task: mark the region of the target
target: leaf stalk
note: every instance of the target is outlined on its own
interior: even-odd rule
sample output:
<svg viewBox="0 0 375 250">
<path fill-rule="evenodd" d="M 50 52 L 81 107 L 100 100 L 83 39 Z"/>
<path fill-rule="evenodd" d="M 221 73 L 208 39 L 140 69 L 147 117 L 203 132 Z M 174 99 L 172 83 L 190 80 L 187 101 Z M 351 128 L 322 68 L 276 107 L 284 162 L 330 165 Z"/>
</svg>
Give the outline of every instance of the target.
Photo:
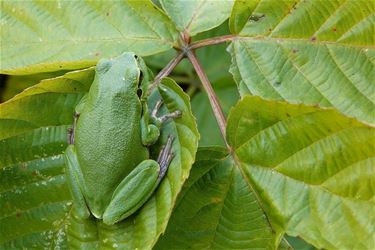
<svg viewBox="0 0 375 250">
<path fill-rule="evenodd" d="M 189 48 L 192 50 L 203 47 L 222 43 L 234 40 L 237 36 L 235 35 L 223 35 L 225 36 L 220 36 L 211 38 L 198 41 L 191 44 Z"/>
<path fill-rule="evenodd" d="M 183 52 L 179 52 L 161 71 L 155 76 L 154 80 L 147 90 L 148 94 L 149 95 L 152 91 L 155 88 L 162 78 L 167 77 L 173 70 L 178 64 L 185 56 L 185 53 Z"/>
<path fill-rule="evenodd" d="M 227 125 L 225 116 L 217 97 L 211 85 L 207 76 L 204 71 L 195 54 L 193 50 L 189 50 L 187 53 L 188 58 L 192 64 L 197 74 L 200 79 L 205 90 L 207 94 L 216 119 L 218 123 L 222 136 L 226 146 L 229 150 L 231 152 L 231 148 L 227 142 L 226 137 L 226 125 Z"/>
</svg>

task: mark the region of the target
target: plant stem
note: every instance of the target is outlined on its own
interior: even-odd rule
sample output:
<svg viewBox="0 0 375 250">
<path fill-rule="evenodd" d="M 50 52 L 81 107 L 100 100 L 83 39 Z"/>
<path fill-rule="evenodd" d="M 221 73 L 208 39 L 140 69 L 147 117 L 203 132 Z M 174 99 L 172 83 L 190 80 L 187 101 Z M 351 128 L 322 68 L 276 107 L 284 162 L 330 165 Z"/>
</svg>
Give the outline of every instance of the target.
<svg viewBox="0 0 375 250">
<path fill-rule="evenodd" d="M 155 76 L 154 80 L 147 90 L 148 94 L 148 96 L 157 85 L 160 81 L 161 79 L 169 75 L 173 70 L 176 66 L 184 57 L 185 56 L 183 52 L 179 52 L 161 71 Z"/>
<path fill-rule="evenodd" d="M 232 152 L 231 148 L 227 142 L 226 137 L 226 119 L 223 111 L 220 105 L 217 97 L 210 83 L 208 78 L 200 64 L 193 50 L 189 50 L 188 52 L 187 50 L 187 56 L 192 64 L 197 74 L 200 79 L 205 90 L 207 94 L 212 108 L 216 119 L 218 123 L 222 136 L 227 148 Z"/>
<path fill-rule="evenodd" d="M 198 41 L 191 44 L 189 48 L 193 50 L 194 49 L 195 49 L 203 47 L 210 45 L 213 45 L 229 41 L 231 41 L 237 37 L 234 35 L 223 35 L 225 36 L 220 36 L 203 40 Z"/>
</svg>

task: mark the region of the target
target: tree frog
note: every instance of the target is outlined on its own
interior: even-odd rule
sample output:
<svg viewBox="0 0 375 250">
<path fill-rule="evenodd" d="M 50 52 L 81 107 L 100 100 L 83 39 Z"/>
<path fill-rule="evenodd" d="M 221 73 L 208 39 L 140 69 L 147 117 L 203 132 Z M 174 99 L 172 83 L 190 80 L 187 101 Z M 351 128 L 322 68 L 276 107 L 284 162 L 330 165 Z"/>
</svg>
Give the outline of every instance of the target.
<svg viewBox="0 0 375 250">
<path fill-rule="evenodd" d="M 150 113 L 148 107 L 146 90 L 148 86 L 150 73 L 142 60 L 132 53 L 125 53 L 120 56 L 111 60 L 101 60 L 96 67 L 95 77 L 88 93 L 76 107 L 73 128 L 69 134 L 69 145 L 65 151 L 65 155 L 67 179 L 73 199 L 75 208 L 75 215 L 79 218 L 88 218 L 91 214 L 105 223 L 110 225 L 118 222 L 131 215 L 147 201 L 162 179 L 173 157 L 172 150 L 173 138 L 169 136 L 156 161 L 149 158 L 149 152 L 147 147 L 156 142 L 160 134 L 159 130 L 162 123 L 171 118 L 175 118 L 181 115 L 181 111 L 176 111 L 157 118 L 157 113 L 162 104 L 160 100 Z"/>
</svg>

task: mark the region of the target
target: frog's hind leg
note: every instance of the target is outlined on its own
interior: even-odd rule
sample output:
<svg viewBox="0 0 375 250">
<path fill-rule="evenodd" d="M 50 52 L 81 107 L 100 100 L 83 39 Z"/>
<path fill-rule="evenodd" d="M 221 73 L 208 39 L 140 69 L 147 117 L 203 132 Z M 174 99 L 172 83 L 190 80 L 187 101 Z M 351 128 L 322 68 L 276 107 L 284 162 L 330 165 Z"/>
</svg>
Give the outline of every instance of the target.
<svg viewBox="0 0 375 250">
<path fill-rule="evenodd" d="M 110 225 L 116 223 L 128 217 L 138 210 L 152 195 L 165 174 L 173 157 L 172 150 L 173 137 L 169 135 L 166 145 L 162 148 L 157 161 L 149 159 L 143 161 L 130 172 L 117 187 L 114 192 L 111 200 L 103 215 L 103 223 Z"/>
<path fill-rule="evenodd" d="M 74 205 L 74 211 L 76 216 L 81 219 L 85 219 L 89 217 L 90 213 L 88 208 L 84 197 L 83 192 L 84 183 L 82 173 L 81 174 L 79 163 L 76 155 L 75 146 L 73 145 L 69 145 L 66 150 L 64 156 L 65 156 L 66 174 L 67 182 L 73 199 Z"/>
<path fill-rule="evenodd" d="M 174 155 L 171 151 L 174 138 L 170 135 L 169 134 L 166 145 L 163 146 L 159 154 L 157 162 L 159 163 L 160 167 L 159 177 L 159 181 L 164 177 L 167 171 L 171 161 L 173 159 Z"/>
</svg>

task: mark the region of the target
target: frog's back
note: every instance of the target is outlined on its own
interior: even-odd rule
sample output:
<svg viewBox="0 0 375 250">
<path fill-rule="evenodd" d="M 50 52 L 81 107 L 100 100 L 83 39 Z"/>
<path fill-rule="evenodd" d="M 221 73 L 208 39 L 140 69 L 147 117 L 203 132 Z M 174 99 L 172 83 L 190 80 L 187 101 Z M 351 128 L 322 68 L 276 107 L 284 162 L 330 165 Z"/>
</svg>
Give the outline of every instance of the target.
<svg viewBox="0 0 375 250">
<path fill-rule="evenodd" d="M 98 72 L 88 95 L 87 101 L 79 118 L 76 131 L 75 140 L 79 162 L 81 167 L 86 188 L 85 193 L 85 197 L 91 211 L 95 215 L 100 217 L 104 211 L 110 200 L 114 190 L 127 174 L 132 171 L 135 166 L 143 160 L 148 158 L 148 150 L 142 145 L 141 138 L 140 124 L 141 116 L 141 105 L 136 92 L 136 88 L 131 83 L 139 78 L 139 70 L 132 64 L 128 65 L 106 65 L 115 72 L 102 73 Z M 124 66 L 126 73 L 123 74 L 118 72 Z M 120 67 L 117 69 L 110 67 Z M 112 178 L 102 178 L 109 176 Z"/>
</svg>

